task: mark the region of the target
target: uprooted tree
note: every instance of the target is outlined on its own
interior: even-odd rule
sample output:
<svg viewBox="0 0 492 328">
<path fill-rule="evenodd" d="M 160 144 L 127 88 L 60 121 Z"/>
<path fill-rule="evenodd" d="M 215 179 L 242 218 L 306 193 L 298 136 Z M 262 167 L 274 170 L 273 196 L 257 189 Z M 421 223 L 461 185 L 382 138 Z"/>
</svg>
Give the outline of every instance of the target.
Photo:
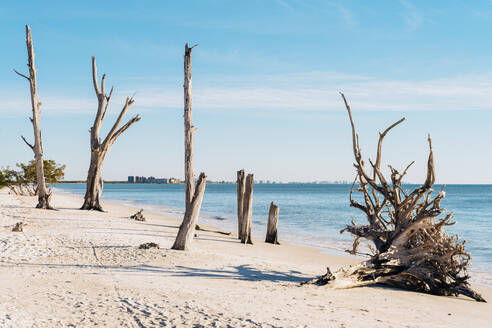
<svg viewBox="0 0 492 328">
<path fill-rule="evenodd" d="M 98 83 L 97 70 L 95 57 L 92 57 L 92 70 L 93 84 L 98 102 L 98 107 L 95 119 L 93 125 L 90 130 L 90 141 L 91 153 L 90 164 L 86 184 L 86 192 L 84 198 L 84 203 L 81 208 L 84 210 L 94 210 L 103 211 L 100 201 L 100 197 L 103 188 L 102 169 L 103 162 L 108 152 L 118 137 L 132 125 L 140 120 L 140 116 L 138 114 L 132 118 L 119 128 L 120 125 L 127 111 L 134 103 L 134 97 L 127 97 L 124 105 L 114 124 L 102 142 L 99 136 L 100 129 L 106 114 L 113 91 L 113 86 L 107 96 L 105 92 L 105 73 L 102 77 L 100 87 Z"/>
<path fill-rule="evenodd" d="M 14 71 L 20 76 L 28 80 L 30 87 L 31 100 L 33 116 L 30 119 L 33 126 L 34 134 L 34 144 L 30 144 L 22 135 L 23 140 L 34 153 L 36 164 L 36 171 L 37 187 L 38 203 L 35 208 L 52 209 L 49 203 L 51 194 L 47 188 L 44 175 L 44 167 L 43 152 L 40 125 L 40 111 L 41 103 L 38 98 L 36 73 L 35 60 L 35 56 L 30 27 L 26 24 L 26 43 L 28 55 L 28 62 L 29 76 L 23 74 L 15 70 Z"/>
<path fill-rule="evenodd" d="M 191 59 L 193 47 L 189 47 L 187 43 L 185 46 L 184 65 L 184 123 L 185 145 L 185 212 L 183 220 L 174 243 L 171 249 L 178 250 L 187 250 L 192 239 L 204 194 L 206 183 L 206 177 L 204 172 L 200 173 L 195 189 L 194 181 L 193 156 L 193 135 L 196 130 L 192 122 L 192 70 Z"/>
<path fill-rule="evenodd" d="M 377 283 L 422 292 L 439 295 L 464 295 L 481 302 L 485 302 L 482 296 L 471 289 L 468 280 L 467 269 L 471 256 L 465 249 L 465 241 L 460 242 L 457 236 L 449 236 L 442 228 L 456 223 L 451 221 L 453 213 L 447 213 L 444 217 L 440 217 L 446 210 L 439 205 L 445 196 L 443 189 L 432 197 L 435 174 L 431 137 L 428 138 L 429 150 L 426 179 L 423 185 L 411 192 L 403 188 L 402 181 L 412 163 L 401 173 L 390 166 L 390 180 L 386 179 L 381 170 L 382 142 L 388 132 L 402 122 L 404 118 L 389 126 L 379 137 L 375 162 L 369 161 L 373 174 L 367 173 L 350 107 L 344 95 L 341 94 L 347 110 L 352 128 L 353 150 L 357 175 L 350 192 L 350 205 L 364 212 L 368 221 L 367 225 L 350 224 L 340 232 L 349 231 L 355 238 L 351 252 L 355 255 L 362 237 L 373 244 L 374 248 L 369 244 L 373 253 L 368 260 L 360 264 L 340 269 L 333 273 L 328 270 L 326 274 L 309 282 L 320 285 L 327 284 L 335 288 L 347 288 Z M 352 196 L 356 184 L 356 191 L 362 194 L 365 203 L 357 202 Z"/>
</svg>

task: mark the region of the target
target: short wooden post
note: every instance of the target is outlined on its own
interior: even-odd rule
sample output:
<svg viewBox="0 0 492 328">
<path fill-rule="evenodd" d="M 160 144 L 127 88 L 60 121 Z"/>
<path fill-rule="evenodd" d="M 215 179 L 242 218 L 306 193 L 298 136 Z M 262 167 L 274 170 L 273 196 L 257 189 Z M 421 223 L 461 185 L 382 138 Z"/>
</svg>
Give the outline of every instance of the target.
<svg viewBox="0 0 492 328">
<path fill-rule="evenodd" d="M 238 239 L 242 239 L 243 226 L 242 228 L 243 222 L 244 199 L 245 189 L 245 174 L 244 169 L 240 169 L 242 170 L 237 171 L 237 207 L 238 229 Z"/>
<path fill-rule="evenodd" d="M 252 214 L 253 192 L 253 174 L 248 174 L 246 181 L 244 199 L 244 204 L 243 202 L 244 207 L 242 217 L 242 230 L 241 243 L 248 244 L 253 244 L 251 239 L 252 219 Z"/>
<path fill-rule="evenodd" d="M 273 203 L 273 200 L 270 205 L 268 221 L 267 226 L 267 230 L 265 242 L 275 244 L 280 244 L 278 241 L 278 233 L 277 228 L 278 222 L 279 210 L 278 206 Z"/>
</svg>

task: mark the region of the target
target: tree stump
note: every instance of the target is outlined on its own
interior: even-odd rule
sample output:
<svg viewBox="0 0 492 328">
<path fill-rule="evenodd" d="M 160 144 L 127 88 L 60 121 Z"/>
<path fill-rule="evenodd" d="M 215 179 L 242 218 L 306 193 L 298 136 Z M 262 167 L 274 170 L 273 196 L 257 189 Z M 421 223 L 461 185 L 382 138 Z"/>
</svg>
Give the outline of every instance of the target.
<svg viewBox="0 0 492 328">
<path fill-rule="evenodd" d="M 245 183 L 245 174 L 244 169 L 240 169 L 242 170 L 237 171 L 237 208 L 238 230 L 238 239 L 242 239 L 243 229 L 243 217 L 244 205 Z"/>
<path fill-rule="evenodd" d="M 146 221 L 146 220 L 142 213 L 143 213 L 143 209 L 142 209 L 138 211 L 134 214 L 130 216 L 130 218 L 135 220 L 138 221 Z"/>
<path fill-rule="evenodd" d="M 12 232 L 23 232 L 23 223 L 21 222 L 17 222 L 15 226 L 12 228 Z"/>
<path fill-rule="evenodd" d="M 273 200 L 270 205 L 268 221 L 267 226 L 267 230 L 265 242 L 279 245 L 277 228 L 278 222 L 279 210 L 278 206 L 273 203 Z"/>
<path fill-rule="evenodd" d="M 253 181 L 254 174 L 248 174 L 246 181 L 244 198 L 242 220 L 242 230 L 241 243 L 248 244 L 253 244 L 251 239 L 252 219 L 253 190 Z"/>
</svg>

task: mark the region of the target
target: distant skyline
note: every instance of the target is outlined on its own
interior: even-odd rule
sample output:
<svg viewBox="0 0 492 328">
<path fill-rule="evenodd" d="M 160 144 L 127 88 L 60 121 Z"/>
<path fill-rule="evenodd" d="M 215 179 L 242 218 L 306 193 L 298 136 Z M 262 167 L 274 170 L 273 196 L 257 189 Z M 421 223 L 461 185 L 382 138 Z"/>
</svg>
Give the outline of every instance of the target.
<svg viewBox="0 0 492 328">
<path fill-rule="evenodd" d="M 26 71 L 25 24 L 31 25 L 35 49 L 45 158 L 66 164 L 66 180 L 85 180 L 89 163 L 89 130 L 98 106 L 91 79 L 91 55 L 96 56 L 99 72 L 107 74 L 107 83 L 116 87 L 103 130 L 107 131 L 121 108 L 124 97 L 135 94 L 135 104 L 127 115 L 139 113 L 143 118 L 116 141 L 103 166 L 104 180 L 125 180 L 130 175 L 183 178 L 183 52 L 185 43 L 200 44 L 193 50 L 193 120 L 198 130 L 195 136 L 195 173 L 205 171 L 210 180 L 235 180 L 236 171 L 242 168 L 255 174 L 255 179 L 276 181 L 353 180 L 355 174 L 348 117 L 338 92 L 343 90 L 351 105 L 365 158 L 374 158 L 378 133 L 403 116 L 407 119 L 386 137 L 383 147 L 383 163 L 402 169 L 412 160 L 416 161 L 406 180 L 415 184 L 424 181 L 428 151 L 426 139 L 428 132 L 432 135 L 436 162 L 437 183 L 492 183 L 492 135 L 492 1 L 332 1 L 276 0 L 237 2 L 226 1 L 148 2 L 111 1 L 97 2 L 39 1 L 23 2 L 7 0 L 0 2 L 0 26 L 3 46 L 0 56 L 0 139 L 3 143 L 0 168 L 31 160 L 32 153 L 19 138 L 21 134 L 32 140 L 31 112 L 28 84 L 11 70 Z"/>
</svg>

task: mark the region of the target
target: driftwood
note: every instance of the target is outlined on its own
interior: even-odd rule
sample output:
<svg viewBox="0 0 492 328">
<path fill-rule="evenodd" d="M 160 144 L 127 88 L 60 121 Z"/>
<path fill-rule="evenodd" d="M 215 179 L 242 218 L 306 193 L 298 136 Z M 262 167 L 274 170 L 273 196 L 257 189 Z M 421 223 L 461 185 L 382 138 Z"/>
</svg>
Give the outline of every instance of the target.
<svg viewBox="0 0 492 328">
<path fill-rule="evenodd" d="M 245 174 L 244 169 L 240 169 L 242 170 L 237 171 L 237 207 L 238 229 L 238 239 L 242 239 L 244 219 L 243 218 L 244 205 L 245 183 Z"/>
<path fill-rule="evenodd" d="M 40 111 L 41 103 L 38 98 L 36 73 L 35 60 L 35 53 L 34 51 L 30 27 L 26 24 L 26 43 L 28 55 L 28 59 L 29 77 L 23 74 L 14 69 L 15 73 L 28 80 L 30 86 L 31 100 L 33 116 L 30 120 L 33 126 L 34 134 L 34 145 L 29 143 L 22 135 L 21 137 L 28 147 L 33 151 L 36 162 L 36 173 L 38 201 L 36 208 L 48 209 L 52 209 L 49 203 L 51 194 L 47 188 L 44 175 L 44 166 L 42 142 L 40 126 Z"/>
<path fill-rule="evenodd" d="M 138 221 L 146 221 L 145 217 L 143 215 L 143 209 L 142 209 L 138 211 L 134 214 L 129 217 L 132 219 Z"/>
<path fill-rule="evenodd" d="M 244 198 L 243 205 L 242 224 L 242 228 L 241 243 L 248 244 L 253 244 L 251 237 L 252 221 L 252 215 L 253 193 L 253 184 L 254 178 L 253 174 L 248 174 L 246 178 Z"/>
<path fill-rule="evenodd" d="M 13 228 L 12 227 L 12 232 L 23 232 L 23 226 L 24 226 L 23 222 L 17 222 Z"/>
<path fill-rule="evenodd" d="M 118 137 L 132 125 L 140 120 L 140 116 L 138 114 L 120 127 L 119 126 L 123 120 L 125 114 L 134 103 L 134 97 L 127 97 L 124 105 L 120 113 L 112 127 L 102 142 L 99 133 L 109 105 L 113 91 L 113 86 L 107 96 L 105 92 L 105 81 L 106 75 L 103 74 L 100 86 L 98 83 L 97 69 L 95 57 L 92 57 L 92 71 L 93 85 L 98 101 L 98 107 L 95 119 L 93 125 L 90 130 L 90 137 L 91 155 L 86 184 L 86 192 L 84 198 L 84 203 L 81 208 L 84 210 L 94 210 L 103 211 L 100 201 L 100 197 L 103 187 L 103 180 L 101 175 L 103 162 L 108 152 Z"/>
<path fill-rule="evenodd" d="M 277 229 L 279 213 L 279 209 L 277 205 L 275 205 L 272 200 L 270 205 L 268 221 L 267 226 L 267 230 L 265 242 L 279 245 L 278 238 L 278 233 Z"/>
<path fill-rule="evenodd" d="M 197 223 L 195 226 L 195 230 L 200 231 L 211 232 L 219 234 L 227 235 L 231 235 L 231 232 L 226 232 L 218 230 L 213 230 L 207 229 L 200 227 Z M 197 235 L 194 236 L 197 237 Z"/>
<path fill-rule="evenodd" d="M 350 107 L 344 95 L 342 95 L 349 117 L 352 130 L 353 151 L 355 156 L 356 180 L 350 192 L 350 205 L 364 212 L 368 222 L 365 226 L 353 223 L 345 227 L 341 232 L 348 231 L 355 237 L 351 253 L 355 255 L 361 238 L 366 239 L 374 245 L 373 253 L 368 260 L 360 264 L 340 269 L 333 273 L 328 270 L 327 274 L 309 282 L 320 285 L 325 284 L 337 288 L 347 288 L 377 283 L 422 292 L 439 295 L 463 295 L 485 303 L 482 296 L 471 289 L 468 280 L 467 270 L 471 256 L 465 249 L 465 241 L 459 241 L 458 236 L 450 236 L 442 229 L 452 224 L 453 212 L 439 218 L 446 210 L 439 206 L 446 193 L 442 190 L 432 197 L 435 178 L 433 150 L 430 135 L 428 139 L 429 149 L 426 178 L 423 185 L 410 192 L 402 188 L 402 180 L 412 163 L 401 173 L 389 165 L 391 174 L 389 182 L 380 170 L 382 142 L 386 134 L 397 125 L 404 121 L 404 117 L 380 133 L 375 162 L 369 161 L 373 174 L 367 173 L 353 119 Z M 358 202 L 352 198 L 355 183 L 359 184 L 355 191 L 362 193 L 364 204 Z"/>
<path fill-rule="evenodd" d="M 146 249 L 155 248 L 159 249 L 160 248 L 158 244 L 151 242 L 147 242 L 149 243 L 144 243 L 139 246 L 138 249 Z"/>
<path fill-rule="evenodd" d="M 183 220 L 172 248 L 176 250 L 187 250 L 191 241 L 202 202 L 206 184 L 206 178 L 205 173 L 201 173 L 196 184 L 196 190 L 194 184 L 193 155 L 193 135 L 196 130 L 192 123 L 192 67 L 191 62 L 192 48 L 185 44 L 184 69 L 184 122 L 185 144 L 185 212 Z"/>
</svg>

